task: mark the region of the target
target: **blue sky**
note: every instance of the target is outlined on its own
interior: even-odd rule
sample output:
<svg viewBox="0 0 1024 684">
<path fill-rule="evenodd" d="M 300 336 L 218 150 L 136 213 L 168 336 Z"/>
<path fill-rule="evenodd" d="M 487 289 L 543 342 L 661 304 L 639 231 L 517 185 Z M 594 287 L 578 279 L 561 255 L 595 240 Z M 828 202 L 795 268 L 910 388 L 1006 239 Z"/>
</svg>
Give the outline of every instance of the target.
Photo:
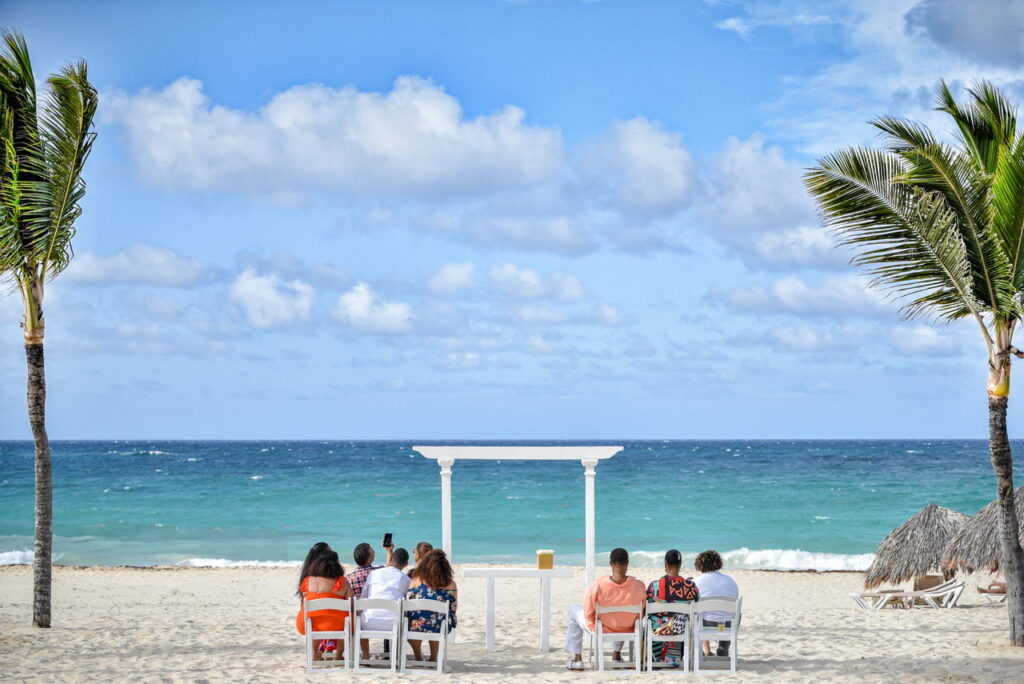
<svg viewBox="0 0 1024 684">
<path fill-rule="evenodd" d="M 985 433 L 984 352 L 971 328 L 901 321 L 897 306 L 870 291 L 821 229 L 800 183 L 801 170 L 838 146 L 876 142 L 868 118 L 889 112 L 948 129 L 930 106 L 938 78 L 960 87 L 981 76 L 998 82 L 1016 99 L 1024 93 L 1024 9 L 1011 1 L 964 7 L 951 0 L 862 0 L 854 2 L 498 2 L 22 2 L 0 1 L 4 22 L 25 32 L 40 78 L 70 58 L 85 57 L 102 96 L 98 140 L 87 170 L 89 190 L 75 240 L 76 261 L 46 293 L 49 426 L 53 438 L 533 438 L 982 437 Z M 0 296 L 0 438 L 27 438 L 18 297 Z"/>
</svg>

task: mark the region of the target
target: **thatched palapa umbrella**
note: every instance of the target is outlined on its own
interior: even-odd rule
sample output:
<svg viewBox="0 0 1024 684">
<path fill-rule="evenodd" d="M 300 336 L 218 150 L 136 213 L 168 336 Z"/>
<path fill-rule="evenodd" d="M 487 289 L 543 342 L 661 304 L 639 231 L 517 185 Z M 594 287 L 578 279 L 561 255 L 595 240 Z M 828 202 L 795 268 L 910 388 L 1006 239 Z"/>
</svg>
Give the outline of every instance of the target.
<svg viewBox="0 0 1024 684">
<path fill-rule="evenodd" d="M 874 559 L 866 574 L 865 587 L 871 589 L 883 583 L 897 584 L 927 574 L 931 571 L 943 569 L 944 552 L 949 542 L 967 523 L 969 516 L 931 503 L 890 533 L 879 546 Z"/>
<path fill-rule="evenodd" d="M 964 570 L 970 572 L 980 569 L 986 569 L 992 572 L 1000 570 L 1001 550 L 998 534 L 998 517 L 997 502 L 993 501 L 981 509 L 953 538 L 945 550 L 944 563 L 947 568 Z M 1020 527 L 1017 534 L 1024 542 L 1024 486 L 1015 489 L 1014 500 Z"/>
</svg>

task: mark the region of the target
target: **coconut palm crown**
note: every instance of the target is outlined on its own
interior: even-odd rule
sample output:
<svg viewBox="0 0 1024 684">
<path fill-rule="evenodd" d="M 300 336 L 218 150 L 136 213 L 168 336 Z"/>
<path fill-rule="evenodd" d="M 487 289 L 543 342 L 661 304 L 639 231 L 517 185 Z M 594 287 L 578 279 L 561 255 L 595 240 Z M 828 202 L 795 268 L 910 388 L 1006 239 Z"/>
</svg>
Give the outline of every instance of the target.
<svg viewBox="0 0 1024 684">
<path fill-rule="evenodd" d="M 1024 647 L 1024 556 L 1016 531 L 1018 526 L 1013 505 L 1012 459 L 1005 423 L 1010 384 L 1011 355 L 1024 357 L 1012 344 L 1013 333 L 1024 311 L 1024 136 L 1018 131 L 1016 109 L 991 83 L 981 81 L 968 90 L 966 103 L 958 102 L 944 82 L 937 90 L 937 109 L 949 115 L 955 127 L 955 142 L 945 142 L 920 123 L 886 115 L 871 122 L 883 134 L 881 149 L 860 147 L 842 150 L 821 159 L 805 175 L 805 184 L 817 203 L 825 224 L 856 253 L 852 261 L 873 277 L 872 285 L 888 290 L 901 303 L 906 317 L 926 316 L 936 320 L 974 319 L 987 347 L 990 451 L 996 478 L 1003 566 L 1008 585 L 1011 643 Z"/>
<path fill-rule="evenodd" d="M 22 324 L 28 372 L 27 393 L 28 415 L 35 445 L 35 519 L 33 624 L 40 627 L 50 627 L 52 536 L 52 482 L 50 449 L 45 424 L 45 387 L 43 298 L 46 284 L 64 270 L 73 256 L 71 244 L 86 188 L 81 173 L 94 141 L 93 120 L 97 107 L 97 92 L 89 81 L 85 61 L 69 64 L 47 79 L 47 92 L 40 106 L 26 42 L 19 33 L 4 32 L 0 46 L 0 280 L 11 281 L 21 297 L 25 309 Z"/>
</svg>

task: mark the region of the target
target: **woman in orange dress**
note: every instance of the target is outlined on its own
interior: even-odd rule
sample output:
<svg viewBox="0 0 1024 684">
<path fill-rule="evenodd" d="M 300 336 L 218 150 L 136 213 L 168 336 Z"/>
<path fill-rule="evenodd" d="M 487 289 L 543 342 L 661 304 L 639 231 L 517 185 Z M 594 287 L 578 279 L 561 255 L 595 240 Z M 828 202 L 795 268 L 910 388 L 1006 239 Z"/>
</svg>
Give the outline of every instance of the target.
<svg viewBox="0 0 1024 684">
<path fill-rule="evenodd" d="M 344 572 L 337 553 L 325 545 L 318 551 L 315 546 L 307 556 L 300 578 L 299 593 L 303 600 L 330 598 L 346 599 L 351 597 L 350 587 L 344 577 Z M 340 631 L 345 630 L 349 611 L 331 610 L 316 610 L 309 613 L 313 631 Z M 301 606 L 296 618 L 296 629 L 301 634 L 305 634 L 305 610 Z M 320 659 L 320 640 L 315 640 L 314 645 L 314 659 Z"/>
</svg>

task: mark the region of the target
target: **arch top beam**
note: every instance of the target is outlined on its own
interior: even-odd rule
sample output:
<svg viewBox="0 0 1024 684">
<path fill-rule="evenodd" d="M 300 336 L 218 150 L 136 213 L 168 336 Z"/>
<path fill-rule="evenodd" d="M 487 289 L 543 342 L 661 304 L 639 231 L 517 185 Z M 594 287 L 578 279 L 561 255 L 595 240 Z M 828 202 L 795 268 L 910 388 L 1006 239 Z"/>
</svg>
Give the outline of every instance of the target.
<svg viewBox="0 0 1024 684">
<path fill-rule="evenodd" d="M 431 446 L 415 446 L 411 448 L 427 458 L 437 460 L 573 460 L 607 460 L 623 450 L 622 446 L 501 446 L 470 445 L 464 446 L 450 446 L 435 445 Z"/>
</svg>

